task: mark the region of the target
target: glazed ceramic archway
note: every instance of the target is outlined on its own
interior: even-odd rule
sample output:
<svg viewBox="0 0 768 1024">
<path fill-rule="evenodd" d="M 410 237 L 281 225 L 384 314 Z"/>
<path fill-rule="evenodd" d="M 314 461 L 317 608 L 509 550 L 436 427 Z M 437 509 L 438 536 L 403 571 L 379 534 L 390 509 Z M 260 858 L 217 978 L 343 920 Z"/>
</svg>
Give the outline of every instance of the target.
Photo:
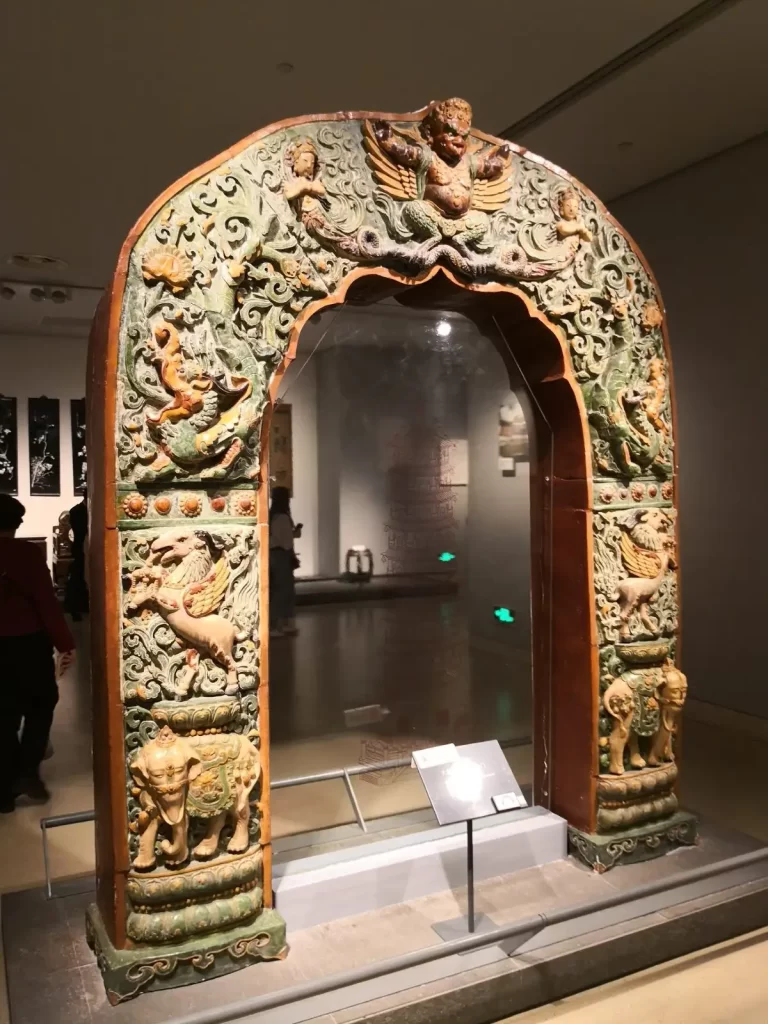
<svg viewBox="0 0 768 1024">
<path fill-rule="evenodd" d="M 350 113 L 294 119 L 267 127 L 174 184 L 143 215 L 124 243 L 114 280 L 95 322 L 89 360 L 89 491 L 91 496 L 98 905 L 89 915 L 89 931 L 113 1001 L 152 987 L 182 984 L 285 953 L 285 926 L 271 907 L 268 724 L 266 469 L 262 455 L 278 377 L 295 352 L 301 327 L 320 305 L 343 301 L 351 283 L 372 275 L 409 285 L 445 280 L 472 293 L 510 339 L 555 434 L 532 491 L 540 545 L 534 564 L 536 797 L 569 820 L 573 848 L 601 870 L 623 857 L 651 855 L 696 837 L 693 820 L 676 809 L 674 739 L 686 681 L 674 665 L 677 619 L 673 415 L 663 309 L 653 277 L 633 242 L 587 189 L 545 160 L 472 129 L 469 104 L 453 99 L 408 116 Z"/>
</svg>

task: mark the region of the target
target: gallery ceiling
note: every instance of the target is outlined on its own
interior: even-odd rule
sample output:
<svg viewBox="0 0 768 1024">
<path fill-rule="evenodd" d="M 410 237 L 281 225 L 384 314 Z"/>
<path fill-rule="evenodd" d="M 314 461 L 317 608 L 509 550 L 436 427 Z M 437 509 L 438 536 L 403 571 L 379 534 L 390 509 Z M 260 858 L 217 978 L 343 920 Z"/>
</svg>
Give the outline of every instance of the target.
<svg viewBox="0 0 768 1024">
<path fill-rule="evenodd" d="M 0 278 L 102 287 L 109 278 L 123 237 L 147 204 L 179 175 L 269 122 L 300 114 L 351 108 L 406 112 L 444 95 L 464 95 L 473 103 L 477 127 L 499 134 L 685 13 L 704 6 L 685 0 L 645 0 L 639 5 L 601 0 L 542 0 L 536 3 L 493 2 L 483 5 L 392 0 L 386 5 L 343 0 L 327 6 L 302 0 L 268 6 L 248 0 L 231 0 L 225 7 L 195 0 L 114 4 L 85 0 L 70 5 L 28 0 L 4 6 L 0 19 L 0 74 L 4 109 L 0 236 Z M 762 132 L 768 125 L 768 96 L 763 69 L 768 7 L 764 0 L 729 0 L 673 40 L 525 130 L 514 139 L 568 168 L 607 200 Z M 64 266 L 34 271 L 7 262 L 17 251 L 59 257 Z"/>
</svg>

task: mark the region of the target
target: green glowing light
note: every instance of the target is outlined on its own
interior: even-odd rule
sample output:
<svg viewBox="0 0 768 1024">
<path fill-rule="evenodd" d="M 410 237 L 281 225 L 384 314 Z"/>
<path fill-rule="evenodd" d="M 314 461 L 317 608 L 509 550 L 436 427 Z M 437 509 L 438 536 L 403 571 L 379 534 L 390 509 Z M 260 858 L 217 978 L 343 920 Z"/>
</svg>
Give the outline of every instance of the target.
<svg viewBox="0 0 768 1024">
<path fill-rule="evenodd" d="M 449 562 L 455 560 L 456 554 L 446 551 L 439 554 L 439 561 L 444 562 Z"/>
<path fill-rule="evenodd" d="M 496 607 L 494 610 L 494 616 L 502 623 L 515 623 L 515 615 L 513 611 L 506 607 Z"/>
</svg>

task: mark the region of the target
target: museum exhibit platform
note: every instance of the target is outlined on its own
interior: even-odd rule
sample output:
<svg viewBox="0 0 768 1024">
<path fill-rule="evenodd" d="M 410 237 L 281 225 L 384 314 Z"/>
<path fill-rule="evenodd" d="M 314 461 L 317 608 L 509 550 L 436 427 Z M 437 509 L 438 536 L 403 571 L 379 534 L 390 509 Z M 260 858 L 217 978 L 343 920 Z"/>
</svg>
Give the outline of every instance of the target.
<svg viewBox="0 0 768 1024">
<path fill-rule="evenodd" d="M 504 943 L 484 935 L 488 944 L 466 955 L 452 955 L 296 1003 L 290 995 L 291 988 L 435 946 L 442 947 L 432 925 L 465 911 L 466 889 L 461 885 L 303 928 L 286 898 L 281 910 L 288 923 L 291 951 L 287 960 L 262 964 L 207 983 L 153 993 L 111 1007 L 98 970 L 84 937 L 83 915 L 94 894 L 91 878 L 54 884 L 54 898 L 48 901 L 42 888 L 2 896 L 3 936 L 12 1024 L 136 1024 L 173 1024 L 256 996 L 282 995 L 288 1000 L 283 1006 L 251 1014 L 216 1019 L 271 1024 L 341 1024 L 366 1019 L 384 1024 L 449 1019 L 457 1024 L 481 1024 L 642 969 L 768 924 L 768 858 L 745 867 L 625 902 L 596 913 L 582 913 L 568 921 L 547 926 Z M 647 883 L 684 879 L 690 871 L 762 849 L 758 840 L 702 821 L 698 846 L 680 848 L 663 859 L 624 866 L 601 876 L 569 856 L 475 881 L 477 908 L 502 929 L 540 914 L 551 917 L 568 909 L 628 895 Z M 378 848 L 402 849 L 391 835 L 350 849 L 346 828 L 325 835 L 326 853 L 315 854 L 306 836 L 288 842 L 283 852 L 276 848 L 276 879 L 320 867 L 318 860 L 335 849 L 336 862 L 354 854 L 364 862 Z M 492 826 L 477 831 L 477 866 L 482 874 L 483 850 L 493 851 L 481 833 L 509 827 L 497 818 Z M 417 844 L 446 842 L 443 830 L 414 834 Z M 515 843 L 509 842 L 510 859 L 514 863 Z"/>
<path fill-rule="evenodd" d="M 464 822 L 373 842 L 362 848 L 334 851 L 298 860 L 292 858 L 283 862 L 276 854 L 273 872 L 275 903 L 281 914 L 296 930 L 405 903 L 443 891 L 456 889 L 466 882 L 466 835 Z M 484 880 L 563 859 L 567 849 L 567 822 L 538 806 L 478 820 L 475 824 L 476 881 Z"/>
</svg>

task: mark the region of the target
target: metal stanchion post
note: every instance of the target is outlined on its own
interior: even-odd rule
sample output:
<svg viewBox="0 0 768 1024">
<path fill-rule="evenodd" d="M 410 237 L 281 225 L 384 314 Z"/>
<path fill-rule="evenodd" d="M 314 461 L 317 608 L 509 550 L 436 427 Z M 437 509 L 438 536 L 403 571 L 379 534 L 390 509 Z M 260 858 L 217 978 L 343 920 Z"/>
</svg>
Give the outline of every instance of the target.
<svg viewBox="0 0 768 1024">
<path fill-rule="evenodd" d="M 474 867 L 473 844 L 473 823 L 471 819 L 467 821 L 467 872 L 468 886 L 467 890 L 468 908 L 468 929 L 470 933 L 474 933 L 475 929 L 474 888 Z"/>
</svg>

